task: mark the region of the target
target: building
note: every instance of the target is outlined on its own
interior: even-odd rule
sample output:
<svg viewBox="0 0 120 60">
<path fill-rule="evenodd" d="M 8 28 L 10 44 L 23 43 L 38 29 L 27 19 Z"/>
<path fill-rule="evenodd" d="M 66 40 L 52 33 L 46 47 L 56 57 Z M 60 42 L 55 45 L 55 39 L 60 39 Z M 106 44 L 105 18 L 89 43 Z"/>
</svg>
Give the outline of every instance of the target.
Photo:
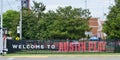
<svg viewBox="0 0 120 60">
<path fill-rule="evenodd" d="M 90 18 L 89 21 L 90 32 L 92 33 L 92 36 L 96 36 L 97 35 L 98 25 L 98 18 Z"/>
<path fill-rule="evenodd" d="M 97 18 L 90 18 L 89 20 L 89 24 L 91 35 L 91 36 L 95 36 L 99 38 L 104 39 L 106 38 L 106 34 L 102 32 L 103 25 L 105 21 L 102 21 Z"/>
</svg>

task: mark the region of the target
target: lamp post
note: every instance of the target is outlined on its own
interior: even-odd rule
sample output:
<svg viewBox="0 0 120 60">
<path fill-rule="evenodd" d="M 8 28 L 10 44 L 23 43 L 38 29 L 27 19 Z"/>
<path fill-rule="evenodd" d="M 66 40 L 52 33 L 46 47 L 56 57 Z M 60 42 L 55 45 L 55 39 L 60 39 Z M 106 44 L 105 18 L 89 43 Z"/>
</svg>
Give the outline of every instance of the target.
<svg viewBox="0 0 120 60">
<path fill-rule="evenodd" d="M 2 55 L 3 51 L 3 33 L 2 29 L 0 29 L 0 52 Z M 4 28 L 3 27 L 3 0 L 1 0 L 1 11 L 0 9 L 1 13 L 0 16 L 1 14 L 0 20 L 1 18 L 0 23 L 0 28 Z"/>
<path fill-rule="evenodd" d="M 19 32 L 20 36 L 20 39 L 22 39 L 22 4 L 23 0 L 21 0 L 20 7 L 20 24 L 19 22 L 20 30 L 20 34 Z"/>
<path fill-rule="evenodd" d="M 87 0 L 85 0 L 85 9 L 87 9 Z"/>
</svg>

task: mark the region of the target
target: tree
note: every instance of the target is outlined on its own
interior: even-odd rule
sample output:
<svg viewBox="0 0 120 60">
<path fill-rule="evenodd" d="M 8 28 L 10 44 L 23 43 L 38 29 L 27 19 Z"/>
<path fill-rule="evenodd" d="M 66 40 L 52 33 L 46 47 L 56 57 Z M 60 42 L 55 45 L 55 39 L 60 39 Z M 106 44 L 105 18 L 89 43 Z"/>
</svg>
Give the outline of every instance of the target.
<svg viewBox="0 0 120 60">
<path fill-rule="evenodd" d="M 89 29 L 88 24 L 89 23 L 87 23 L 90 16 L 90 14 L 89 10 L 84 10 L 81 8 L 73 8 L 70 6 L 69 6 L 62 8 L 63 7 L 59 7 L 56 11 L 53 11 L 51 10 L 45 13 L 41 13 L 43 14 L 41 16 L 43 17 L 39 17 L 40 19 L 35 23 L 37 26 L 37 30 L 35 27 L 35 31 L 32 32 L 37 33 L 33 36 L 37 36 L 34 38 L 39 39 L 68 39 L 66 38 L 74 39 L 78 39 L 82 37 L 84 37 L 84 32 Z M 36 21 L 36 20 L 33 20 L 35 21 Z"/>
<path fill-rule="evenodd" d="M 33 5 L 32 9 L 38 18 L 39 21 L 39 19 L 42 15 L 43 11 L 45 11 L 46 7 L 43 3 L 40 2 L 38 3 L 34 1 L 33 0 L 34 7 Z"/>
<path fill-rule="evenodd" d="M 39 34 L 41 34 L 41 31 L 40 29 L 39 26 L 42 26 L 39 23 L 40 20 L 43 20 L 39 18 L 42 18 L 43 15 L 45 14 L 43 12 L 45 10 L 45 5 L 43 3 L 39 2 L 38 4 L 37 2 L 33 1 L 33 3 L 34 4 L 31 10 L 30 9 L 28 10 L 28 9 L 23 9 L 24 12 L 23 12 L 23 28 L 22 28 L 23 29 L 23 37 L 24 37 L 24 39 L 41 39 L 39 38 L 40 37 Z M 25 13 L 24 13 L 25 12 Z"/>
<path fill-rule="evenodd" d="M 56 10 L 56 14 L 54 11 L 50 11 L 46 14 L 48 15 L 43 18 L 48 18 L 46 22 L 46 20 L 43 20 L 45 24 L 44 27 L 45 28 L 46 26 L 46 30 L 43 31 L 49 31 L 46 33 L 49 33 L 49 38 L 54 39 L 68 39 L 66 38 L 71 39 L 78 39 L 84 36 L 84 32 L 89 29 L 88 24 L 89 23 L 87 23 L 90 16 L 89 14 L 90 14 L 89 10 L 83 10 L 80 8 L 73 8 L 70 6 L 68 6 L 64 8 L 60 7 Z M 49 16 L 51 17 L 48 17 Z"/>
<path fill-rule="evenodd" d="M 107 21 L 105 23 L 103 27 L 103 31 L 109 36 L 107 37 L 113 39 L 116 38 L 120 38 L 120 7 L 119 9 L 120 5 L 120 0 L 115 0 L 115 5 L 110 8 L 110 11 L 107 17 Z"/>
<path fill-rule="evenodd" d="M 23 38 L 26 39 L 33 39 L 37 40 L 46 39 L 78 39 L 84 36 L 84 32 L 89 29 L 88 25 L 88 21 L 90 16 L 90 14 L 89 10 L 84 9 L 80 8 L 72 8 L 71 6 L 63 7 L 65 8 L 61 7 L 60 7 L 55 11 L 49 10 L 51 11 L 45 12 L 44 11 L 45 9 L 45 5 L 41 3 L 34 2 L 34 4 L 32 8 L 33 9 L 25 9 L 24 7 L 23 11 L 22 28 Z M 10 26 L 9 28 L 15 32 L 12 34 L 16 34 L 16 28 L 18 25 L 19 21 L 19 12 L 13 13 L 14 12 L 7 14 L 6 12 L 5 17 L 4 21 L 5 19 L 5 21 L 9 21 L 9 20 L 13 22 L 11 23 L 5 22 L 5 25 L 3 26 Z M 13 14 L 15 16 L 10 16 Z M 16 15 L 17 13 L 18 15 Z"/>
<path fill-rule="evenodd" d="M 38 26 L 36 25 L 38 21 L 36 17 L 31 10 L 27 11 L 25 12 L 27 13 L 23 13 L 23 17 L 22 28 L 23 39 L 36 39 L 36 36 L 35 38 L 36 35 L 36 30 L 37 32 L 36 28 Z"/>
<path fill-rule="evenodd" d="M 8 29 L 8 30 L 12 32 L 11 35 L 12 37 L 16 37 L 17 33 L 17 27 L 19 23 L 19 12 L 13 10 L 10 10 L 6 11 L 3 15 L 3 27 Z"/>
<path fill-rule="evenodd" d="M 39 20 L 38 24 L 40 24 L 38 26 L 39 30 L 38 28 L 39 33 L 37 33 L 37 37 L 40 39 L 50 39 L 51 37 L 50 30 L 51 32 L 51 27 L 48 26 L 51 26 L 54 22 L 54 20 L 58 20 L 56 18 L 57 16 L 55 12 L 53 11 L 49 11 L 46 13 L 43 14 L 45 15 L 42 14 L 43 17 Z"/>
</svg>

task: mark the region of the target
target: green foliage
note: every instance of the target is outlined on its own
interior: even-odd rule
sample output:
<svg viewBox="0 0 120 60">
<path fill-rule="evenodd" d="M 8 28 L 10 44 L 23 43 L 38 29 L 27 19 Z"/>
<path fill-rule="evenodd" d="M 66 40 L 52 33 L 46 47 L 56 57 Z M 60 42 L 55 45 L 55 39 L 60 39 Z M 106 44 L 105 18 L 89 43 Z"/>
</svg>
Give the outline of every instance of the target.
<svg viewBox="0 0 120 60">
<path fill-rule="evenodd" d="M 88 24 L 87 26 L 88 19 L 86 19 L 90 17 L 89 14 L 91 13 L 84 13 L 86 12 L 84 11 L 89 12 L 88 10 L 83 10 L 80 8 L 73 8 L 70 6 L 68 6 L 64 8 L 60 7 L 55 11 L 57 12 L 51 11 L 50 11 L 46 13 L 45 12 L 44 18 L 40 18 L 44 20 L 40 20 L 40 24 L 41 28 L 40 26 L 39 29 L 40 27 L 45 38 L 46 36 L 47 38 L 48 39 L 68 39 L 66 38 L 71 39 L 78 39 L 82 37 L 84 37 L 84 32 L 89 29 Z M 43 29 L 42 27 L 41 29 L 42 25 L 44 26 Z"/>
<path fill-rule="evenodd" d="M 35 39 L 36 32 L 37 30 L 36 31 L 37 23 L 38 22 L 36 16 L 30 11 L 26 11 L 25 15 L 23 12 L 23 19 L 21 20 L 23 20 L 22 24 L 22 28 L 23 38 L 28 39 Z"/>
<path fill-rule="evenodd" d="M 119 9 L 120 5 L 120 0 L 115 0 L 115 4 L 111 9 L 110 7 L 110 11 L 107 17 L 107 19 L 106 24 L 105 22 L 103 29 L 105 30 L 103 30 L 108 36 L 108 38 L 112 38 L 112 39 L 116 38 L 120 38 L 120 7 Z"/>
<path fill-rule="evenodd" d="M 46 6 L 42 3 L 38 3 L 34 1 L 34 5 L 33 5 L 32 9 L 25 9 L 24 7 L 23 12 L 22 27 L 23 39 L 34 39 L 38 40 L 47 39 L 78 39 L 85 36 L 84 32 L 89 29 L 88 24 L 88 19 L 90 18 L 90 14 L 89 10 L 84 9 L 80 8 L 72 8 L 71 6 L 63 7 L 65 8 L 61 7 L 60 7 L 55 11 L 49 10 L 51 11 L 45 12 L 44 12 L 46 8 Z M 8 21 L 10 20 L 15 22 L 8 23 L 7 21 L 4 26 L 11 28 L 14 32 L 14 34 L 18 34 L 16 32 L 16 28 L 18 24 L 19 19 L 19 15 L 15 15 L 20 13 L 18 13 L 18 12 L 16 13 L 10 13 L 16 16 L 11 16 L 9 17 L 9 16 L 10 14 L 5 17 L 5 20 Z M 7 11 L 5 15 L 9 13 Z M 10 25 L 15 25 L 14 29 L 13 26 Z M 8 17 L 10 18 L 8 20 L 7 17 Z"/>
<path fill-rule="evenodd" d="M 16 29 L 19 23 L 19 12 L 13 10 L 10 10 L 6 11 L 3 15 L 3 27 L 8 29 L 8 30 L 12 32 L 10 35 L 10 36 L 15 37 L 16 35 Z"/>
<path fill-rule="evenodd" d="M 40 3 L 33 1 L 34 6 L 32 8 L 34 14 L 35 12 L 35 14 L 37 17 L 39 21 L 39 17 L 40 19 L 43 13 L 44 10 L 45 12 L 46 7 L 43 3 L 39 2 Z"/>
</svg>

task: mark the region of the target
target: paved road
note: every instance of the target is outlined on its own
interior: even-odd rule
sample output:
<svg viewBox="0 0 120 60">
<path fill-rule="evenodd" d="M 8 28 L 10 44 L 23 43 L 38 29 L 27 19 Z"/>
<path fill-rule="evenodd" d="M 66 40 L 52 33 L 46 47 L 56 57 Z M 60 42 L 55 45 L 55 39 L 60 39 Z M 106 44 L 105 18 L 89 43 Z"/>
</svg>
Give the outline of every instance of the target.
<svg viewBox="0 0 120 60">
<path fill-rule="evenodd" d="M 18 57 L 14 57 L 16 56 L 12 57 L 6 57 L 0 56 L 0 60 L 120 60 L 120 56 L 32 56 Z"/>
</svg>

